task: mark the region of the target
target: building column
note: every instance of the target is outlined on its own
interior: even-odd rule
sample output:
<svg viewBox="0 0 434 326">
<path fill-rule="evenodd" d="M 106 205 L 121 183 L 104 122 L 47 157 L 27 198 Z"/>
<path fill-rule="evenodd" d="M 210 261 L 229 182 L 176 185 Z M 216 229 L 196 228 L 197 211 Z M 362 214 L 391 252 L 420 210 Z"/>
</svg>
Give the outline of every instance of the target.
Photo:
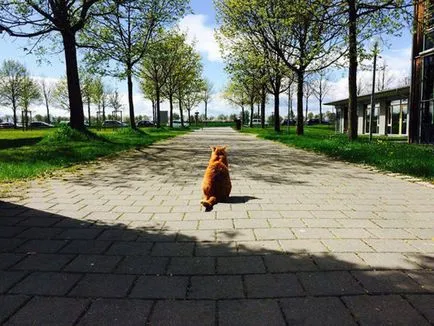
<svg viewBox="0 0 434 326">
<path fill-rule="evenodd" d="M 365 105 L 361 104 L 358 104 L 357 107 L 358 126 L 358 133 L 359 135 L 364 134 L 364 109 Z"/>
<path fill-rule="evenodd" d="M 387 122 L 386 117 L 387 119 L 387 104 L 389 104 L 385 101 L 380 101 L 379 116 L 379 135 L 386 135 Z"/>
</svg>

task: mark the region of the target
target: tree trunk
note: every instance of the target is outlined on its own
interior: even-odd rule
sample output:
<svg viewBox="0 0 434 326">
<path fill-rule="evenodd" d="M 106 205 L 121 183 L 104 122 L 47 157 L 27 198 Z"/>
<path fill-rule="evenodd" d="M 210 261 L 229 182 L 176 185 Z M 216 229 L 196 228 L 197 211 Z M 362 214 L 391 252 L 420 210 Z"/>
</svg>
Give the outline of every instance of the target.
<svg viewBox="0 0 434 326">
<path fill-rule="evenodd" d="M 245 116 L 244 111 L 244 107 L 242 104 L 241 109 L 241 123 L 243 126 L 245 121 L 244 116 Z"/>
<path fill-rule="evenodd" d="M 17 126 L 17 107 L 15 97 L 13 97 L 12 100 L 13 115 L 14 123 L 14 127 L 16 130 Z"/>
<path fill-rule="evenodd" d="M 158 87 L 156 87 L 156 116 L 157 128 L 159 128 L 161 127 L 160 106 L 160 91 Z"/>
<path fill-rule="evenodd" d="M 179 106 L 180 118 L 181 122 L 181 126 L 184 127 L 183 111 L 182 110 L 182 102 L 180 99 L 178 102 Z"/>
<path fill-rule="evenodd" d="M 132 72 L 132 67 L 128 67 L 127 70 L 128 93 L 129 108 L 130 120 L 130 124 L 132 129 L 137 129 L 135 119 L 134 109 L 133 96 L 133 91 Z"/>
<path fill-rule="evenodd" d="M 264 128 L 265 128 L 265 114 L 266 96 L 266 91 L 265 86 L 264 84 L 262 88 L 261 99 L 261 127 Z"/>
<path fill-rule="evenodd" d="M 308 116 L 308 96 L 306 96 L 305 101 L 306 99 L 305 106 L 305 117 L 304 117 L 307 122 Z"/>
<path fill-rule="evenodd" d="M 206 100 L 204 101 L 205 105 L 205 127 L 207 124 L 207 105 L 208 101 Z"/>
<path fill-rule="evenodd" d="M 47 113 L 47 123 L 48 123 L 52 122 L 50 120 L 49 105 L 47 97 L 45 97 L 45 102 Z"/>
<path fill-rule="evenodd" d="M 274 94 L 274 129 L 276 132 L 280 132 L 280 100 L 279 96 L 280 92 L 280 88 L 279 86 L 279 90 L 275 90 Z"/>
<path fill-rule="evenodd" d="M 102 116 L 104 122 L 106 120 L 105 111 L 105 101 L 103 101 L 102 104 Z"/>
<path fill-rule="evenodd" d="M 319 119 L 321 125 L 322 123 L 322 101 L 321 97 L 320 96 L 319 105 Z"/>
<path fill-rule="evenodd" d="M 254 103 L 252 98 L 251 100 L 251 105 L 250 120 L 250 128 L 254 127 L 253 126 L 253 122 L 254 108 Z"/>
<path fill-rule="evenodd" d="M 303 109 L 303 90 L 304 76 L 304 72 L 302 71 L 297 71 L 297 129 L 296 131 L 297 135 L 303 135 L 304 133 L 304 128 Z"/>
<path fill-rule="evenodd" d="M 191 115 L 190 110 L 186 110 L 188 111 L 188 122 L 190 126 L 191 123 Z"/>
<path fill-rule="evenodd" d="M 24 108 L 25 116 L 24 114 L 25 124 L 25 128 L 27 131 L 29 124 L 28 109 L 27 107 Z"/>
<path fill-rule="evenodd" d="M 320 76 L 319 91 L 318 95 L 319 105 L 319 119 L 321 125 L 322 123 L 322 108 L 323 90 L 323 79 L 322 81 L 323 76 L 321 74 Z"/>
<path fill-rule="evenodd" d="M 70 111 L 70 126 L 75 129 L 84 129 L 84 119 L 83 104 L 79 80 L 77 57 L 76 49 L 75 36 L 72 32 L 63 32 L 62 35 L 65 57 L 66 71 L 68 92 Z"/>
<path fill-rule="evenodd" d="M 173 128 L 173 96 L 171 93 L 169 96 L 170 112 L 169 124 L 170 128 Z"/>
<path fill-rule="evenodd" d="M 151 100 L 152 106 L 153 122 L 155 125 L 156 121 L 156 107 L 154 99 Z"/>
<path fill-rule="evenodd" d="M 88 114 L 88 124 L 90 128 L 91 125 L 91 114 L 90 103 L 91 105 L 90 101 L 90 97 L 87 98 Z"/>
<path fill-rule="evenodd" d="M 348 119 L 348 137 L 351 141 L 357 139 L 357 64 L 358 66 L 357 57 L 357 21 L 356 0 L 347 0 L 349 13 L 348 38 L 349 36 L 349 73 L 348 80 L 349 84 Z"/>
</svg>

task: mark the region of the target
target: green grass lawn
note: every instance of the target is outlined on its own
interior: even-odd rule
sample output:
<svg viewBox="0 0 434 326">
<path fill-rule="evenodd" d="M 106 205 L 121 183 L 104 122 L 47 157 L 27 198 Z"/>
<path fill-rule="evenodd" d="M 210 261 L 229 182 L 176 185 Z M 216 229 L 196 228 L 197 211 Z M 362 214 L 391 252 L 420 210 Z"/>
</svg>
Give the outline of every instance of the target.
<svg viewBox="0 0 434 326">
<path fill-rule="evenodd" d="M 88 134 L 83 134 L 76 132 L 69 128 L 65 127 L 47 130 L 28 131 L 14 130 L 0 130 L 0 181 L 6 182 L 21 179 L 32 178 L 57 169 L 73 166 L 74 164 L 91 161 L 97 158 L 133 148 L 147 146 L 157 141 L 173 137 L 188 132 L 188 129 L 144 128 L 139 131 L 134 131 L 129 128 L 124 128 L 117 130 L 107 129 L 99 131 L 93 131 Z"/>
<path fill-rule="evenodd" d="M 290 134 L 287 133 L 286 127 L 282 127 L 282 131 L 278 134 L 271 128 L 262 129 L 260 128 L 243 128 L 242 132 L 255 134 L 262 138 L 280 142 L 292 146 L 325 154 L 331 157 L 350 162 L 364 164 L 372 166 L 382 170 L 414 176 L 434 181 L 434 146 L 430 145 L 418 145 L 405 143 L 403 138 L 385 137 L 377 137 L 371 143 L 367 137 L 361 137 L 356 141 L 352 142 L 348 141 L 346 135 L 339 134 L 335 134 L 331 126 L 308 126 L 304 128 L 305 136 L 295 136 L 295 126 L 290 126 Z"/>
</svg>

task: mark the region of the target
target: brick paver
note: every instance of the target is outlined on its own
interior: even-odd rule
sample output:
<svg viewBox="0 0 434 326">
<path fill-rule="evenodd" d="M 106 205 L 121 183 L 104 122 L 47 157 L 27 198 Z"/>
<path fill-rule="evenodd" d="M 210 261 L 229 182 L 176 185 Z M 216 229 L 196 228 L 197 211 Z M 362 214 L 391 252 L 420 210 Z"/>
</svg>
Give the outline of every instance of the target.
<svg viewBox="0 0 434 326">
<path fill-rule="evenodd" d="M 75 173 L 29 182 L 25 188 L 11 189 L 11 194 L 0 202 L 0 324 L 107 325 L 290 325 L 294 324 L 359 325 L 383 324 L 422 325 L 433 323 L 434 195 L 433 187 L 336 161 L 236 132 L 229 128 L 214 128 L 195 132 L 139 150 L 128 152 L 113 160 L 103 160 Z M 199 203 L 201 196 L 200 184 L 210 154 L 209 145 L 229 145 L 229 159 L 233 190 L 228 203 L 220 203 L 210 212 L 204 212 Z"/>
</svg>

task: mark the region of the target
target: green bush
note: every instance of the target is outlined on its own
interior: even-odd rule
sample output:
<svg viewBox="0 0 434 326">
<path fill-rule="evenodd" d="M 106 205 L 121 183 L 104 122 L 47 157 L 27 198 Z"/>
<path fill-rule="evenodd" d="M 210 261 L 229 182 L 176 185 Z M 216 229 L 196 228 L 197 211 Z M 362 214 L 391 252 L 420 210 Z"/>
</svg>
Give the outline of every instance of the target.
<svg viewBox="0 0 434 326">
<path fill-rule="evenodd" d="M 84 132 L 78 131 L 62 123 L 53 133 L 47 135 L 41 140 L 40 144 L 54 143 L 52 142 L 59 143 L 71 141 L 86 141 L 92 138 L 90 132 Z"/>
</svg>

